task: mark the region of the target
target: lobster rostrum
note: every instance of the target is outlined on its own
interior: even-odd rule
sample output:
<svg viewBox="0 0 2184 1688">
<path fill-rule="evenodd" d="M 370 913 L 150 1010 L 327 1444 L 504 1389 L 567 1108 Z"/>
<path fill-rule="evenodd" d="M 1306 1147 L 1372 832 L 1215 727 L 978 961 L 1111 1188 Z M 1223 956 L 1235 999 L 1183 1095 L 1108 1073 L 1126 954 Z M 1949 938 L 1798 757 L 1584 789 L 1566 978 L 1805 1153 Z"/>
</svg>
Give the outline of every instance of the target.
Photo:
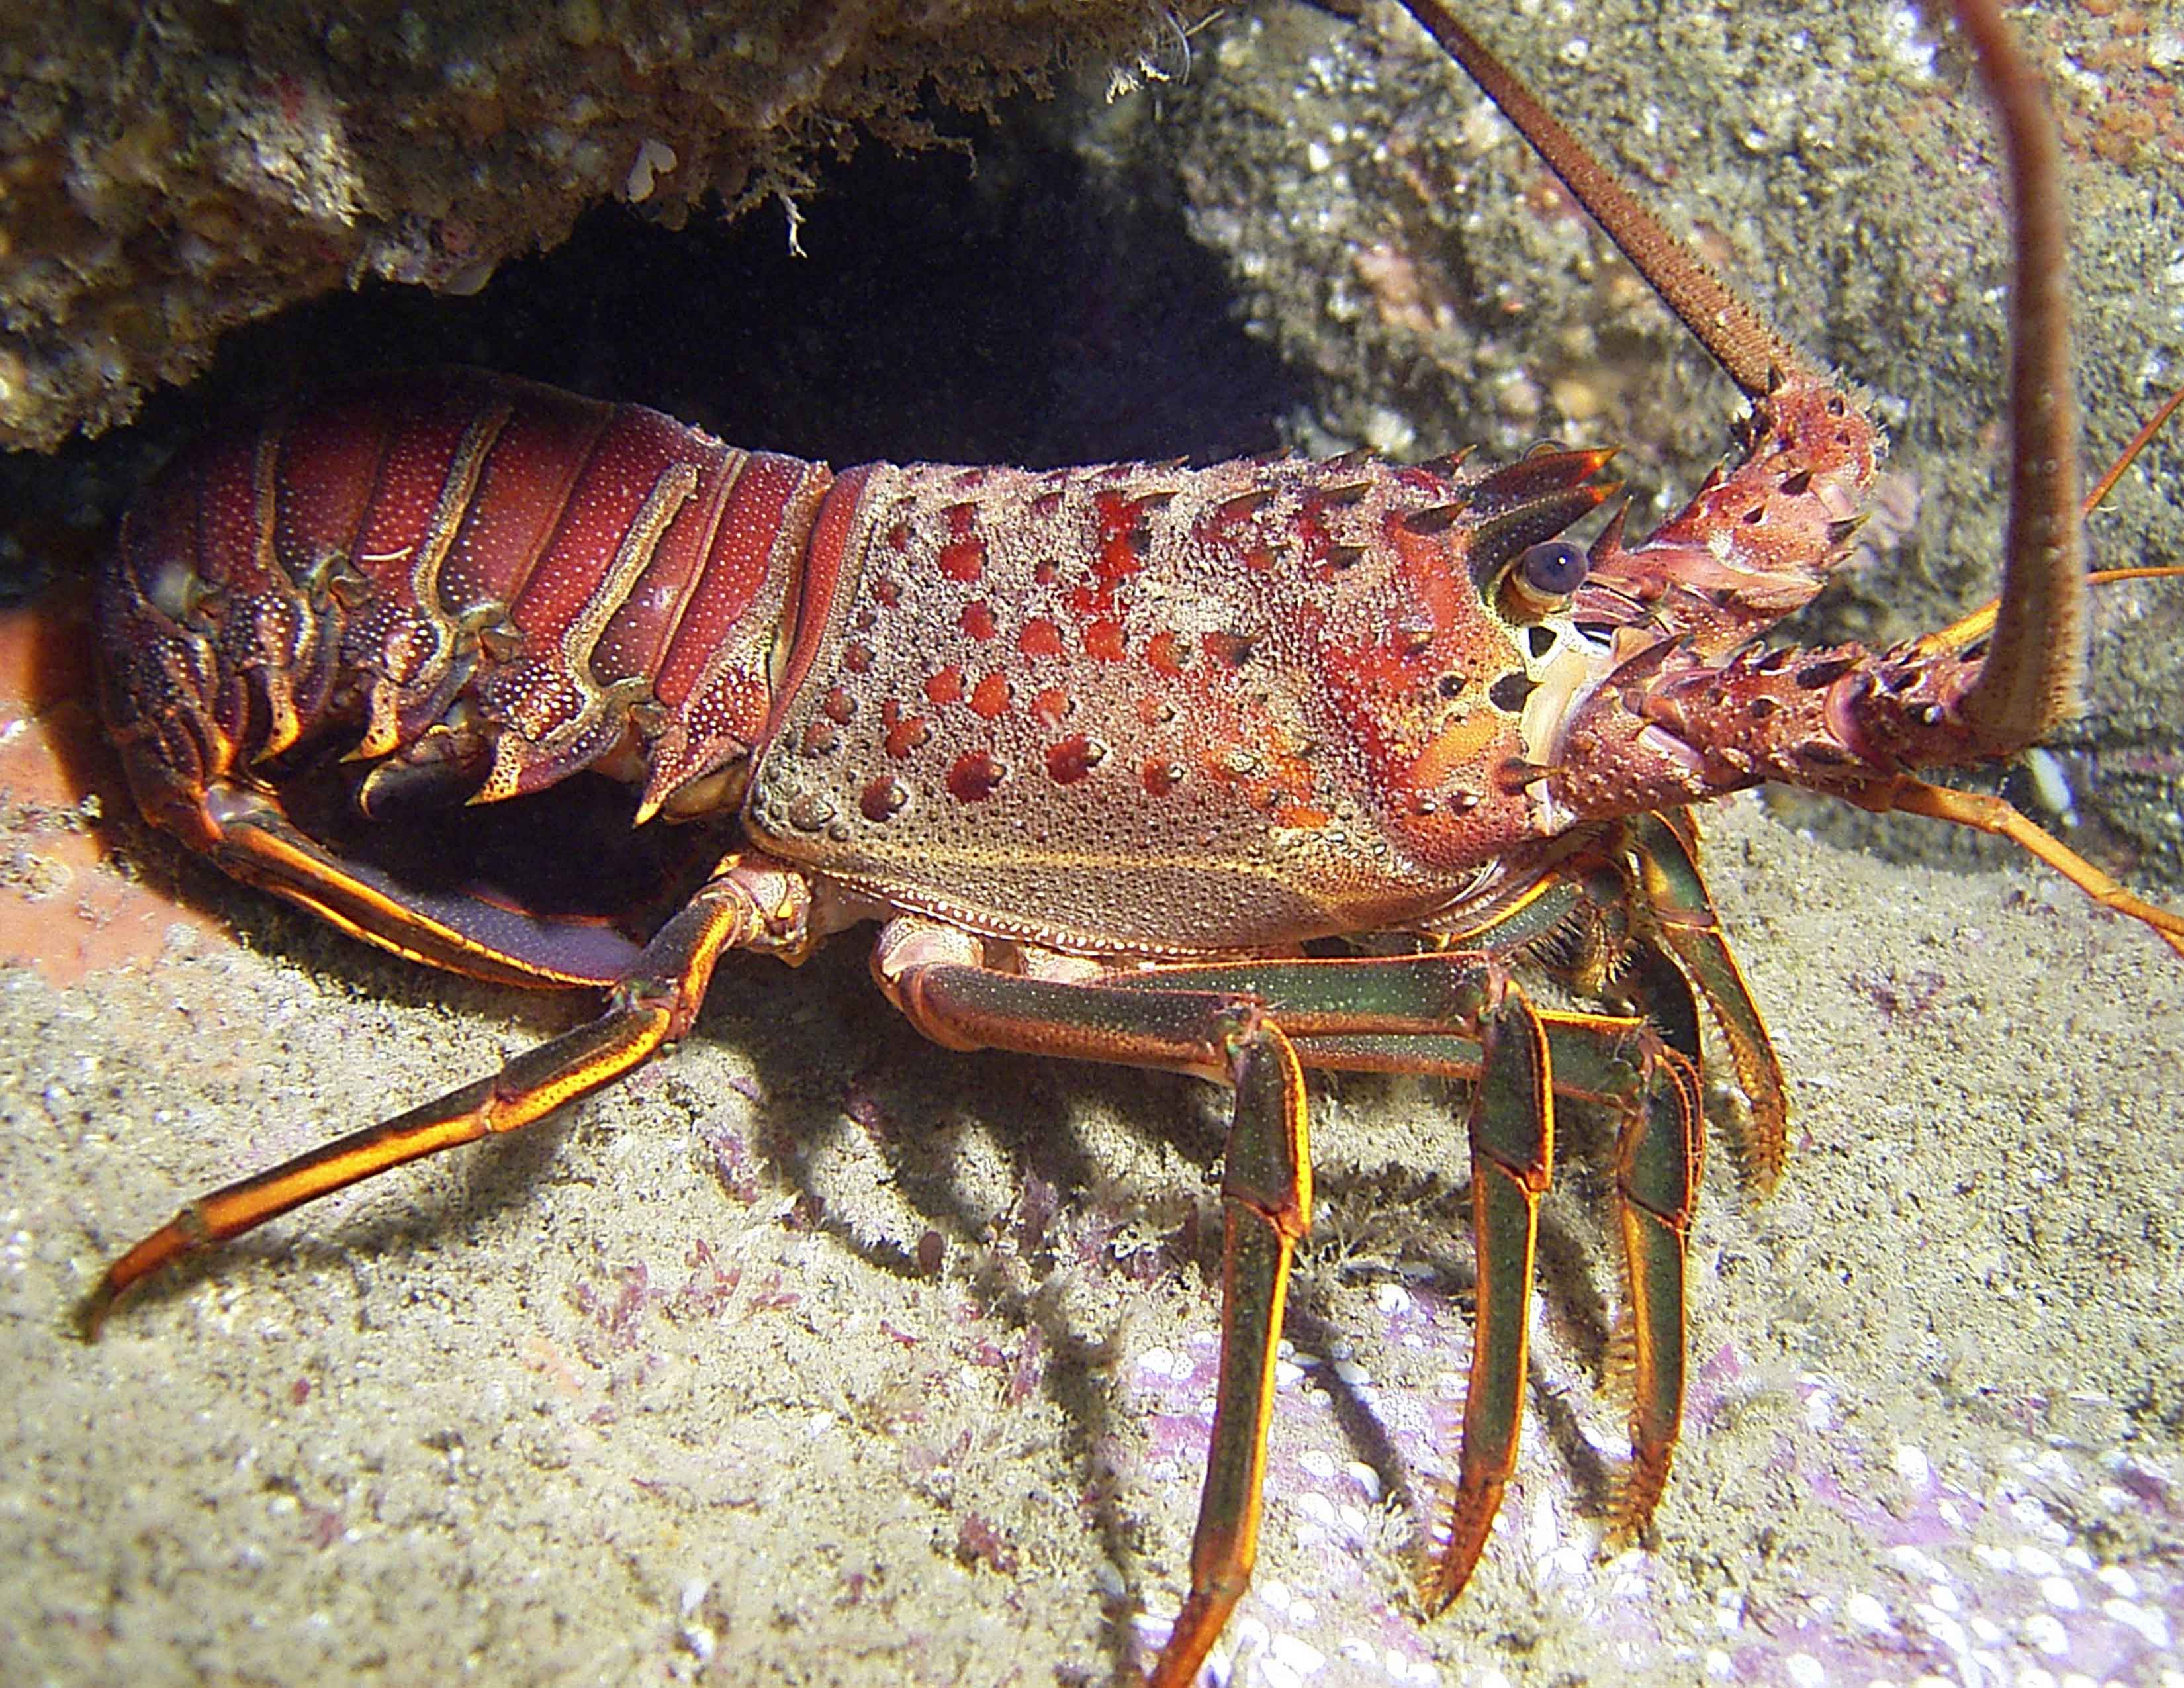
<svg viewBox="0 0 2184 1688">
<path fill-rule="evenodd" d="M 2137 900 L 1997 801 L 1924 783 L 1913 768 L 1982 761 L 2030 745 L 2070 710 L 2082 662 L 2084 592 L 2053 140 L 2040 92 L 1986 0 L 1956 3 L 2009 145 L 2015 228 L 2011 539 L 1997 606 L 1901 649 L 1763 649 L 1759 636 L 1816 593 L 1846 552 L 1885 445 L 1856 395 L 1786 344 L 1653 220 L 1435 0 L 1406 3 L 1515 123 L 1752 399 L 1740 457 L 1650 538 L 1629 541 L 1619 515 L 1584 549 L 1563 536 L 1611 497 L 1605 451 L 1543 450 L 1510 464 L 1262 461 L 1057 470 L 823 465 L 733 448 L 660 415 L 467 370 L 382 379 L 321 394 L 188 451 L 137 502 L 98 584 L 104 710 L 143 812 L 227 869 L 395 952 L 491 981 L 606 992 L 600 1017 L 435 1100 L 198 1200 L 110 1266 L 86 1310 L 92 1325 L 147 1275 L 314 1198 L 437 1150 L 530 1123 L 649 1060 L 692 1026 L 718 958 L 738 948 L 799 960 L 829 933 L 875 920 L 880 987 L 933 1039 L 1196 1073 L 1235 1092 L 1225 1168 L 1223 1365 L 1188 1596 L 1151 1680 L 1192 1680 L 1250 1579 L 1289 1265 L 1313 1212 L 1305 1070 L 1386 1070 L 1468 1080 L 1478 1327 L 1452 1500 L 1428 1528 L 1422 1598 L 1436 1611 L 1460 1592 L 1484 1546 L 1517 1454 L 1540 1196 L 1551 1181 L 1558 1098 L 1612 1109 L 1633 1401 L 1617 1529 L 1641 1532 L 1666 1484 L 1684 1396 L 1685 1243 L 1702 1167 L 1702 1003 L 1750 1106 L 1731 1145 L 1758 1192 L 1779 1177 L 1786 1142 L 1782 1074 L 1700 880 L 1689 804 L 1770 780 L 2004 833 L 2184 951 L 2184 920 Z M 632 786 L 637 824 L 694 823 L 709 851 L 703 883 L 662 923 L 630 932 L 414 879 L 344 845 L 378 820 L 545 793 L 584 771 Z M 1551 974 L 1605 1010 L 1539 1008 L 1520 981 Z M 299 803 L 332 782 L 339 818 Z"/>
</svg>

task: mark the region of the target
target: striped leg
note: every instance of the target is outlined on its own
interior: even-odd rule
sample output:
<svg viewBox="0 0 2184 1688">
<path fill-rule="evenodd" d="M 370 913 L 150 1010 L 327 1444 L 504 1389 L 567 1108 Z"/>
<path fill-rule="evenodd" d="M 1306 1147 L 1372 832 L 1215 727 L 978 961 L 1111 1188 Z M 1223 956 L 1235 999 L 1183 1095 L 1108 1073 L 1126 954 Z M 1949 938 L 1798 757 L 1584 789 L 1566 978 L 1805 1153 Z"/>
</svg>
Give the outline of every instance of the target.
<svg viewBox="0 0 2184 1688">
<path fill-rule="evenodd" d="M 418 1107 L 197 1199 L 109 1267 L 80 1312 L 86 1334 L 94 1334 L 109 1310 L 129 1289 L 188 1254 L 230 1240 L 308 1201 L 404 1164 L 486 1136 L 519 1129 L 623 1075 L 682 1035 L 695 1019 L 719 956 L 732 947 L 793 947 L 803 929 L 805 893 L 802 880 L 770 864 L 731 861 L 638 952 L 611 989 L 600 1017 L 514 1058 L 495 1073 Z"/>
<path fill-rule="evenodd" d="M 984 969 L 961 935 L 901 922 L 883 940 L 878 970 L 891 994 L 920 1029 L 954 1048 L 992 1047 L 1190 1072 L 1231 1084 L 1236 1094 L 1226 1167 L 1223 1360 L 1209 1465 L 1193 1547 L 1190 1592 L 1150 1680 L 1159 1688 L 1192 1683 L 1246 1585 L 1254 1562 L 1273 1390 L 1272 1368 L 1293 1249 L 1309 1222 L 1311 1184 L 1301 1067 L 1451 1073 L 1477 1081 L 1470 1123 L 1479 1309 L 1454 1508 L 1440 1526 L 1424 1598 L 1436 1609 L 1459 1592 L 1485 1543 L 1515 1459 L 1527 1369 L 1527 1309 L 1533 1285 L 1539 1199 L 1551 1179 L 1556 1062 L 1568 1054 L 1570 1089 L 1613 1101 L 1625 1114 L 1616 1169 L 1639 1335 L 1632 1494 L 1658 1495 L 1674 1436 L 1682 1390 L 1682 1240 L 1699 1128 L 1696 1084 L 1689 1063 L 1633 1019 L 1536 1011 L 1491 959 L 1472 953 L 1167 967 L 1073 981 L 1034 978 Z"/>
</svg>

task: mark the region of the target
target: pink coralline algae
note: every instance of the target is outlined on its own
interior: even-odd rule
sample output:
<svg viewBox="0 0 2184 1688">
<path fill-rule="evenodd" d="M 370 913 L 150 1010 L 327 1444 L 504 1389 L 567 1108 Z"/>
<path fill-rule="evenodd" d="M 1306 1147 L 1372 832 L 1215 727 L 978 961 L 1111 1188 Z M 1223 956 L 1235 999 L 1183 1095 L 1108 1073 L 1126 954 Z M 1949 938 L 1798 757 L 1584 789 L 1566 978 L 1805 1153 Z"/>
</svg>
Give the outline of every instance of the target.
<svg viewBox="0 0 2184 1688">
<path fill-rule="evenodd" d="M 1686 1574 L 1649 1554 L 1599 1558 L 1598 1479 L 1619 1452 L 1613 1399 L 1546 1340 L 1535 1357 L 1525 1448 L 1478 1588 L 1435 1626 L 1420 1628 L 1387 1551 L 1415 1535 L 1415 1509 L 1384 1496 L 1391 1465 L 1422 1493 L 1453 1468 L 1471 1342 L 1465 1309 L 1442 1294 L 1392 1280 L 1375 1286 L 1379 1351 L 1422 1387 L 1382 1385 L 1338 1342 L 1323 1356 L 1285 1347 L 1277 1390 L 1261 1569 L 1211 1670 L 1228 1684 L 1433 1683 L 1502 1688 L 1527 1680 L 1521 1657 L 1462 1666 L 1435 1662 L 1443 1633 L 1461 1655 L 1507 1631 L 1566 1624 L 1646 1681 L 2019 1688 L 2116 1683 L 2176 1688 L 2184 1579 L 2154 1553 L 2099 1560 L 2075 1518 L 2122 1507 L 2176 1516 L 2168 1479 L 2120 1455 L 2091 1477 L 2028 1442 L 2015 1469 L 1996 1474 L 1940 1468 L 1913 1442 L 1875 1446 L 1859 1438 L 1822 1376 L 1767 1377 L 1735 1343 L 1724 1344 L 1693 1370 L 1682 1459 L 1763 1393 L 1801 1420 L 1761 1461 L 1844 1551 L 1799 1558 L 1787 1599 L 1780 1567 L 1740 1587 L 1732 1569 L 1768 1552 L 1769 1520 L 1729 1518 L 1707 1562 Z M 1156 1348 L 1134 1356 L 1127 1390 L 1149 1436 L 1141 1466 L 1125 1483 L 1187 1514 L 1203 1469 L 1217 1364 L 1217 1337 L 1209 1329 L 1178 1351 Z M 1173 1613 L 1163 1608 L 1136 1620 L 1146 1651 L 1164 1637 Z M 1512 1574 L 1528 1596 L 1521 1618 L 1498 1615 Z M 1599 1460 L 1590 1472 L 1567 1457 L 1568 1427 Z"/>
</svg>

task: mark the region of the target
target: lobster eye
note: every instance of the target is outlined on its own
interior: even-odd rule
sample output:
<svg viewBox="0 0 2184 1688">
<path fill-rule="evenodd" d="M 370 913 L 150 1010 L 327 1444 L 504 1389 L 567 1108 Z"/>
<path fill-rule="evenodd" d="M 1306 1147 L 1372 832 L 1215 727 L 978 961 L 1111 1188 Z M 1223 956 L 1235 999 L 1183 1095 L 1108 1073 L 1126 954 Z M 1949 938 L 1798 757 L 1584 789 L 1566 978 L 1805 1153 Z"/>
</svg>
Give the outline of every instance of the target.
<svg viewBox="0 0 2184 1688">
<path fill-rule="evenodd" d="M 1537 543 L 1527 549 L 1518 558 L 1518 568 L 1523 582 L 1532 593 L 1542 598 L 1564 598 L 1574 593 L 1584 582 L 1590 569 L 1586 551 L 1565 539 Z"/>
</svg>

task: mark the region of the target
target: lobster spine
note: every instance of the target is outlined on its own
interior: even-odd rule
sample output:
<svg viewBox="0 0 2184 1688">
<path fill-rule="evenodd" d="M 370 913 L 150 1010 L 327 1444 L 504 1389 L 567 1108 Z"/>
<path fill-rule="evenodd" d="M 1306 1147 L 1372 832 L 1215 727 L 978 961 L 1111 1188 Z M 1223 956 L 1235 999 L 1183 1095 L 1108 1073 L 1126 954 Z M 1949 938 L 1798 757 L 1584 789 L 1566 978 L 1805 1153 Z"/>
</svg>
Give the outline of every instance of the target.
<svg viewBox="0 0 2184 1688">
<path fill-rule="evenodd" d="M 354 726 L 359 760 L 381 759 L 361 796 L 488 800 L 540 789 L 587 766 L 644 776 L 646 810 L 733 800 L 707 783 L 760 743 L 772 708 L 776 639 L 794 612 L 805 544 L 833 477 L 822 465 L 732 448 L 649 409 L 605 404 L 485 372 L 453 370 L 381 380 L 320 395 L 254 428 L 214 438 L 186 454 L 131 512 L 98 589 L 109 717 L 147 808 L 184 833 L 208 784 L 328 731 Z"/>
</svg>

